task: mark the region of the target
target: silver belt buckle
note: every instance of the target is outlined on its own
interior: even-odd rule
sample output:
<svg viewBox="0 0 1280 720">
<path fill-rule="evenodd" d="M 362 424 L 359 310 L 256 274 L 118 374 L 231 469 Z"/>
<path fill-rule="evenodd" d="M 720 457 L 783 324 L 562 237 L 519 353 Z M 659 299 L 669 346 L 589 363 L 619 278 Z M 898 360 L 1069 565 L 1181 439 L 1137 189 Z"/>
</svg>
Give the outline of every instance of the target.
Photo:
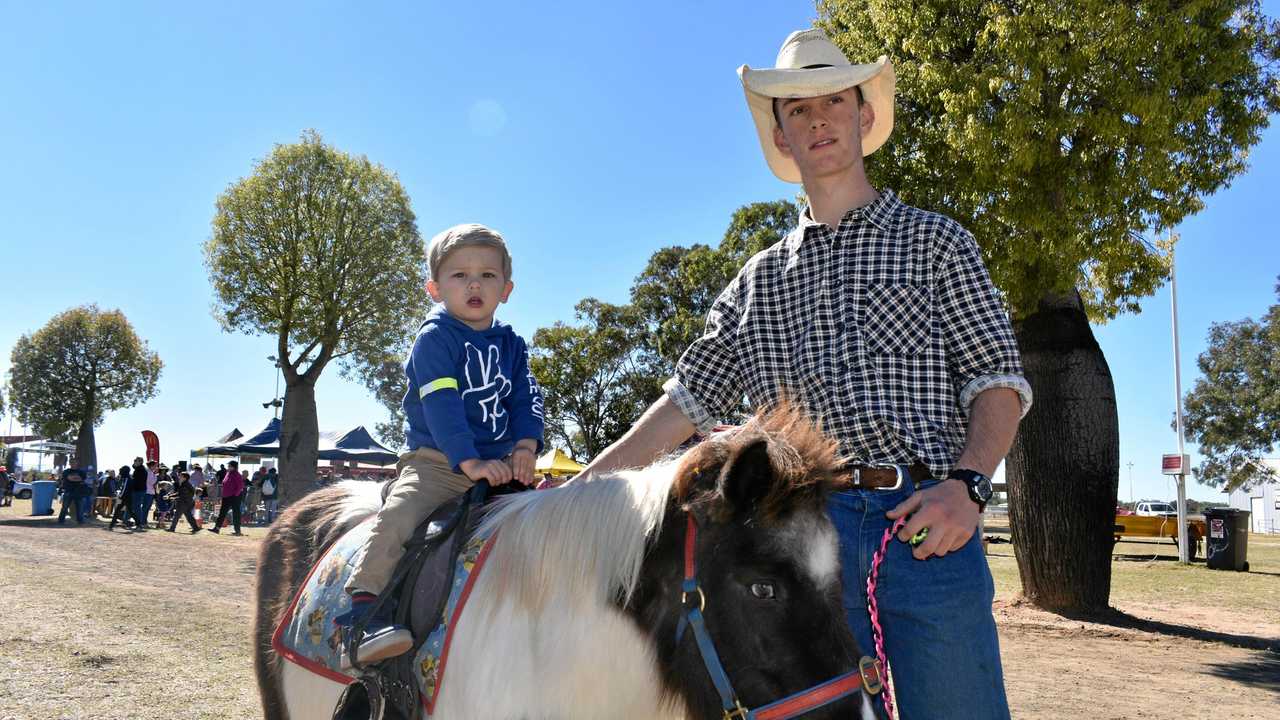
<svg viewBox="0 0 1280 720">
<path fill-rule="evenodd" d="M 869 468 L 874 469 L 888 469 L 892 468 L 895 472 L 896 482 L 890 487 L 871 488 L 871 489 L 885 491 L 892 491 L 900 489 L 904 483 L 904 479 L 908 474 L 905 466 L 897 464 L 887 464 L 885 465 L 870 465 Z M 861 468 L 855 467 L 852 473 L 853 487 L 861 487 Z"/>
</svg>

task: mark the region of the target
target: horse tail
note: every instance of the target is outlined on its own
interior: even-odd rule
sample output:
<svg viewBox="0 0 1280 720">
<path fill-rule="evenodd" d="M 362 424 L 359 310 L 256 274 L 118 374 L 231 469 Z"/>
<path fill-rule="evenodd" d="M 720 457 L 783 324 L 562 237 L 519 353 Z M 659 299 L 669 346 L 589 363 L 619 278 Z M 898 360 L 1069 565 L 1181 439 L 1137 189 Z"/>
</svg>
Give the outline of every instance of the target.
<svg viewBox="0 0 1280 720">
<path fill-rule="evenodd" d="M 381 503 L 381 483 L 348 481 L 312 492 L 292 504 L 274 521 L 260 550 L 257 565 L 256 607 L 253 632 L 254 644 L 254 663 L 265 720 L 288 720 L 281 680 L 281 659 L 273 651 L 271 641 L 278 622 L 309 573 L 326 548 L 351 528 L 379 510 Z"/>
</svg>

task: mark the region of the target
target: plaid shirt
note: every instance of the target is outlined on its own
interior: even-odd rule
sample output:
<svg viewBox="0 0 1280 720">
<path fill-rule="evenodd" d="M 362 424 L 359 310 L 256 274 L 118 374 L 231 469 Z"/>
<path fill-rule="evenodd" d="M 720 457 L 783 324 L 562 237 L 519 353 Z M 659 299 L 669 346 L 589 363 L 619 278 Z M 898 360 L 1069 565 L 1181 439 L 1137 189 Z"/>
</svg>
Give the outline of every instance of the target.
<svg viewBox="0 0 1280 720">
<path fill-rule="evenodd" d="M 1031 389 L 1024 377 L 1009 319 L 983 265 L 974 237 L 952 219 L 905 205 L 889 190 L 875 201 L 847 213 L 835 231 L 802 213 L 800 224 L 781 241 L 753 257 L 716 300 L 707 317 L 705 334 L 688 348 L 664 389 L 673 402 L 704 433 L 737 407 L 744 394 L 752 407 L 772 406 L 784 395 L 805 407 L 840 444 L 842 453 L 853 462 L 872 464 L 924 462 L 937 477 L 945 477 L 964 448 L 970 404 L 980 392 L 1003 386 L 1018 391 L 1024 415 L 1031 405 Z"/>
</svg>

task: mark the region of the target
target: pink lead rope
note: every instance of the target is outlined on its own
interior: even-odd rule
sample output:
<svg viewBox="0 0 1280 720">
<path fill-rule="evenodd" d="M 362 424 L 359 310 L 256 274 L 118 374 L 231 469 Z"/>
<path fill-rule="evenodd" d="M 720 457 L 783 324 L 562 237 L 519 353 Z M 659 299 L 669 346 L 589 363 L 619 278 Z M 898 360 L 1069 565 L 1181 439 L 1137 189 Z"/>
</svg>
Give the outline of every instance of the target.
<svg viewBox="0 0 1280 720">
<path fill-rule="evenodd" d="M 906 523 L 906 518 L 902 517 L 896 520 L 892 527 L 885 530 L 879 547 L 873 555 L 872 564 L 867 580 L 866 596 L 876 656 L 884 669 L 887 680 L 883 683 L 883 700 L 886 713 L 891 720 L 896 717 L 894 707 L 892 689 L 893 685 L 891 669 L 884 649 L 883 632 L 880 624 L 876 594 L 878 572 L 885 555 L 889 543 L 893 537 Z"/>
</svg>

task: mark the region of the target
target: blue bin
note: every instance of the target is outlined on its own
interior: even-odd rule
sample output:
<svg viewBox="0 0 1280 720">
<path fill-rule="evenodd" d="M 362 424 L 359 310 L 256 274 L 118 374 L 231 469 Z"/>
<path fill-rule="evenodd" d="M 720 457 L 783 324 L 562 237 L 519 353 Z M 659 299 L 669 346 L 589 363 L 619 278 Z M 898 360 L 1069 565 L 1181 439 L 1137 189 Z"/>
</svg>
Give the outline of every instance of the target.
<svg viewBox="0 0 1280 720">
<path fill-rule="evenodd" d="M 32 482 L 32 510 L 31 515 L 53 515 L 53 502 L 56 495 L 57 485 L 55 481 L 44 480 Z"/>
</svg>

